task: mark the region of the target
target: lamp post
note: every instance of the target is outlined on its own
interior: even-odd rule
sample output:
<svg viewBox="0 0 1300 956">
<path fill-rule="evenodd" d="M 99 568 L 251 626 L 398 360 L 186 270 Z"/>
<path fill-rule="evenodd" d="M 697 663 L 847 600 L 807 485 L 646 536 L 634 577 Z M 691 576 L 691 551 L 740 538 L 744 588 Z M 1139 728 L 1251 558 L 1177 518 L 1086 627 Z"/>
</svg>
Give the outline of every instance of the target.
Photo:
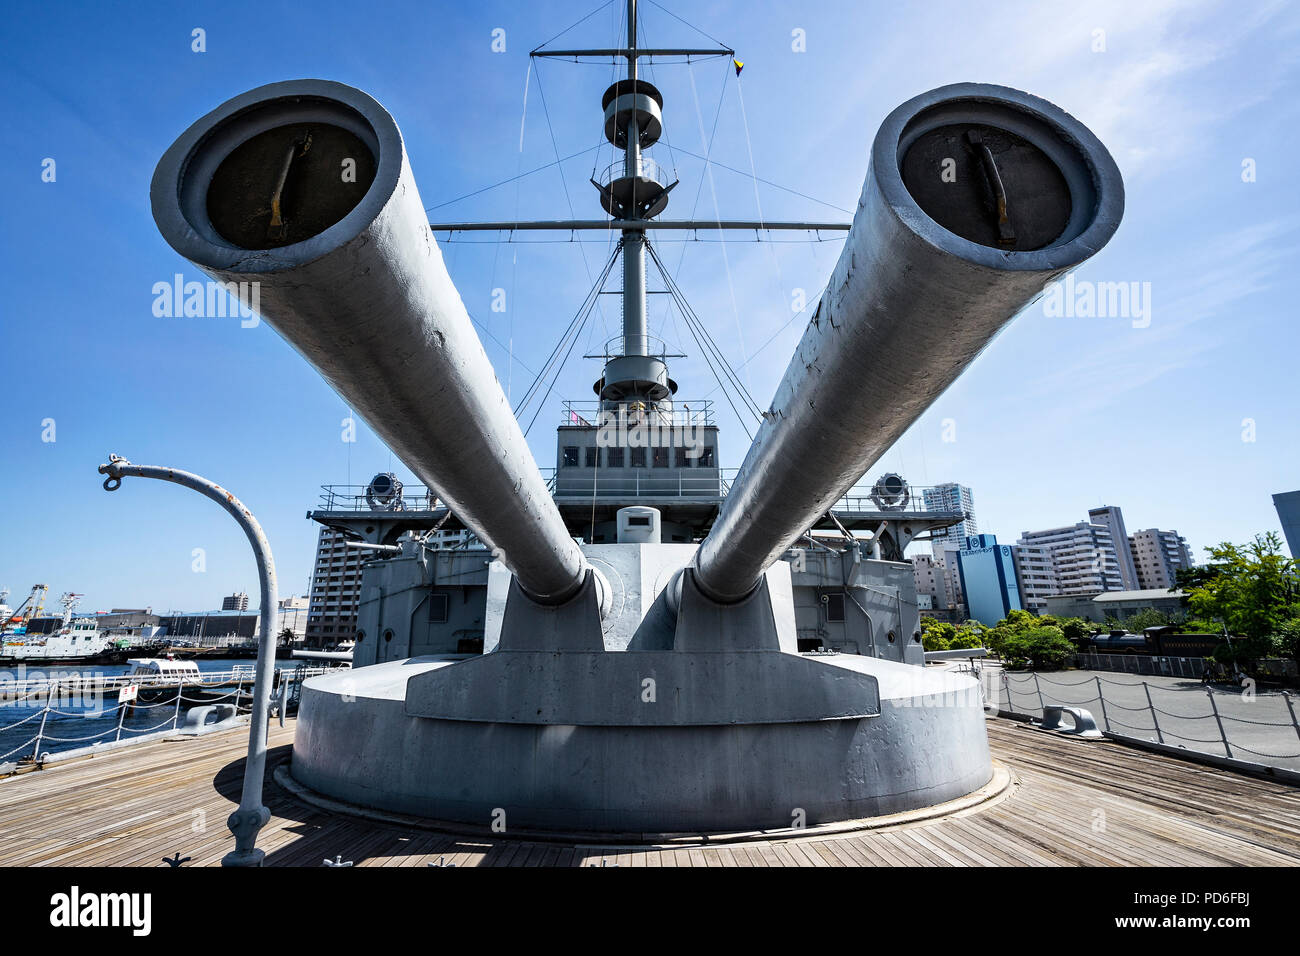
<svg viewBox="0 0 1300 956">
<path fill-rule="evenodd" d="M 119 456 L 110 455 L 110 462 L 98 466 L 99 473 L 108 475 L 103 484 L 106 491 L 117 491 L 123 477 L 144 477 L 172 482 L 194 490 L 215 501 L 234 517 L 246 534 L 256 559 L 261 593 L 260 631 L 247 756 L 239 808 L 227 820 L 236 841 L 235 849 L 222 858 L 222 866 L 261 866 L 266 854 L 255 846 L 257 834 L 270 818 L 270 811 L 261 803 L 266 759 L 270 703 L 269 694 L 274 675 L 275 645 L 275 615 L 277 592 L 274 564 L 269 543 L 260 525 L 247 507 L 232 494 L 220 486 L 195 474 L 162 466 L 134 465 Z"/>
</svg>

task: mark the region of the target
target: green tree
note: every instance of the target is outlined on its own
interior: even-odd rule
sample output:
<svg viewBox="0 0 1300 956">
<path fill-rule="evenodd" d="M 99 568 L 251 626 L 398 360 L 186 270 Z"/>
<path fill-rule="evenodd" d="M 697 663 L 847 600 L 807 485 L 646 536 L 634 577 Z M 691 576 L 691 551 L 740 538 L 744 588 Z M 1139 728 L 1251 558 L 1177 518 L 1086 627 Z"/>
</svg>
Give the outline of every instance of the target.
<svg viewBox="0 0 1300 956">
<path fill-rule="evenodd" d="M 925 651 L 941 651 L 951 649 L 951 640 L 956 634 L 957 629 L 954 625 L 925 616 L 921 621 L 922 641 Z"/>
<path fill-rule="evenodd" d="M 921 624 L 923 648 L 927 651 L 933 651 L 975 648 L 985 646 L 983 638 L 984 629 L 975 622 L 967 622 L 959 626 L 929 618 L 922 618 Z"/>
<path fill-rule="evenodd" d="M 1060 627 L 1053 626 L 1040 626 L 1014 630 L 1003 639 L 1001 655 L 1009 668 L 1022 667 L 1031 662 L 1037 670 L 1055 670 L 1065 666 L 1076 648 L 1064 635 Z"/>
<path fill-rule="evenodd" d="M 1240 546 L 1226 542 L 1208 549 L 1214 573 L 1201 575 L 1188 592 L 1192 617 L 1222 622 L 1232 634 L 1253 639 L 1263 639 L 1286 632 L 1290 622 L 1300 618 L 1300 568 L 1295 560 L 1282 554 L 1280 537 L 1275 533 L 1269 532 L 1255 537 L 1252 542 Z"/>
<path fill-rule="evenodd" d="M 1132 633 L 1140 633 L 1147 628 L 1182 623 L 1182 616 L 1164 612 L 1154 608 L 1146 608 L 1135 613 L 1123 621 L 1123 628 Z"/>
</svg>

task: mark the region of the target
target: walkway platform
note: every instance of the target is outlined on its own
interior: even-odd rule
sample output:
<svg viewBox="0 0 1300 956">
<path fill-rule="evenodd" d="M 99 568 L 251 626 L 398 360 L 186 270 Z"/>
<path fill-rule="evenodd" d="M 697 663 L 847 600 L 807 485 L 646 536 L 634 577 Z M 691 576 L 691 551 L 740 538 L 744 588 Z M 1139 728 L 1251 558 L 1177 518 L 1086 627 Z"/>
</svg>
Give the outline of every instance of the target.
<svg viewBox="0 0 1300 956">
<path fill-rule="evenodd" d="M 957 804 L 948 815 L 889 822 L 858 831 L 630 846 L 499 838 L 441 832 L 410 824 L 330 811 L 302 801 L 268 775 L 265 801 L 274 816 L 258 840 L 272 866 L 317 866 L 338 856 L 359 866 L 569 866 L 592 865 L 647 866 L 1163 866 L 1300 866 L 1300 788 L 1110 743 L 1057 738 L 999 718 L 988 723 L 994 759 L 1009 775 L 1009 785 L 982 802 Z M 215 866 L 233 844 L 225 822 L 239 799 L 246 729 L 195 739 L 161 741 L 0 779 L 0 866 L 157 866 L 178 852 L 188 866 Z M 289 760 L 295 724 L 272 728 L 270 769 Z"/>
</svg>

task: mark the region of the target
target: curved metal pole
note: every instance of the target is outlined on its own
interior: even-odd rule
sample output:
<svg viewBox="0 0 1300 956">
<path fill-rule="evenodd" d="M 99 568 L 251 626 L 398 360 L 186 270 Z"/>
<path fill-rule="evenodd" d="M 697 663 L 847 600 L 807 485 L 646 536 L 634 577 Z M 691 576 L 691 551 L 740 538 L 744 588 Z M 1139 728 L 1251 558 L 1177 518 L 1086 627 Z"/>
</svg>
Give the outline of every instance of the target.
<svg viewBox="0 0 1300 956">
<path fill-rule="evenodd" d="M 106 491 L 113 491 L 120 487 L 122 477 L 142 477 L 169 481 L 194 490 L 215 501 L 234 517 L 246 534 L 256 559 L 261 590 L 260 631 L 248 749 L 239 808 L 228 819 L 228 825 L 236 840 L 236 847 L 222 859 L 222 866 L 262 866 L 265 852 L 255 847 L 256 835 L 270 819 L 270 812 L 261 802 L 267 751 L 271 685 L 274 678 L 275 634 L 275 610 L 278 598 L 274 564 L 269 543 L 260 525 L 247 507 L 232 494 L 220 486 L 195 474 L 162 466 L 134 465 L 123 458 L 111 455 L 109 463 L 100 465 L 97 471 L 108 476 L 103 483 Z"/>
</svg>

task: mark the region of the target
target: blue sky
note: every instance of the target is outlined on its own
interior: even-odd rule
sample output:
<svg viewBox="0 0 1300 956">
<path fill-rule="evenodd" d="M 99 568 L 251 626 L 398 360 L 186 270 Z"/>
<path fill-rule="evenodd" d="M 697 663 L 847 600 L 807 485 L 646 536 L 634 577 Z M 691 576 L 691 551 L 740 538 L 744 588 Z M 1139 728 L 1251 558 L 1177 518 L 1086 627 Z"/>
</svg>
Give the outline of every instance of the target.
<svg viewBox="0 0 1300 956">
<path fill-rule="evenodd" d="M 532 73 L 520 145 L 528 51 L 596 7 L 596 3 L 276 3 L 248 3 L 58 3 L 9 9 L 0 52 L 5 98 L 0 169 L 7 187 L 0 237 L 5 295 L 0 317 L 5 364 L 0 583 L 20 596 L 36 581 L 86 594 L 83 607 L 211 608 L 230 590 L 256 591 L 252 557 L 232 520 L 190 491 L 136 479 L 109 496 L 94 469 L 110 454 L 193 470 L 227 486 L 257 513 L 274 544 L 282 595 L 306 592 L 316 529 L 304 516 L 325 483 L 362 482 L 378 470 L 406 471 L 363 426 L 354 445 L 339 440 L 348 408 L 269 327 L 242 328 L 237 319 L 156 319 L 151 286 L 176 274 L 203 279 L 161 240 L 149 214 L 148 183 L 160 154 L 193 120 L 235 94 L 273 80 L 321 76 L 367 89 L 400 123 L 423 200 L 439 219 L 598 217 L 590 174 L 612 161 L 608 147 L 458 203 L 449 200 L 596 144 L 609 66 L 544 62 Z M 1127 181 L 1127 218 L 1112 243 L 1078 272 L 1080 280 L 1151 282 L 1152 320 L 1053 318 L 1031 305 L 867 476 L 894 468 L 918 485 L 956 479 L 973 487 L 980 528 L 1010 542 L 1026 529 L 1078 522 L 1096 504 L 1122 505 L 1129 528 L 1178 528 L 1195 548 L 1279 527 L 1270 494 L 1300 487 L 1294 283 L 1300 237 L 1297 128 L 1300 9 L 1280 3 L 1155 3 L 701 3 L 664 5 L 735 49 L 746 65 L 739 87 L 723 61 L 653 68 L 649 76 L 664 91 L 666 137 L 650 154 L 681 177 L 666 216 L 722 215 L 833 220 L 857 203 L 875 130 L 888 111 L 919 91 L 964 79 L 1002 83 L 1039 93 L 1084 120 L 1111 149 Z M 738 235 L 726 243 L 659 244 L 687 296 L 761 404 L 769 400 L 807 319 L 790 309 L 795 288 L 814 300 L 838 256 L 840 242 L 753 243 Z M 593 244 L 449 244 L 443 253 L 503 382 L 517 401 L 576 309 L 606 252 L 602 235 Z M 559 399 L 588 400 L 598 365 L 574 357 L 529 438 L 542 467 L 552 466 Z M 643 43 L 708 45 L 709 40 L 644 2 Z M 683 397 L 708 395 L 725 409 L 707 366 L 695 354 L 672 365 Z M 615 3 L 564 36 L 565 45 L 612 44 L 621 4 Z M 713 160 L 784 184 L 815 202 L 715 167 L 711 187 L 697 158 L 718 115 Z M 650 331 L 694 354 L 687 332 L 655 296 Z M 616 299 L 611 296 L 579 346 L 589 352 L 618 331 Z M 738 466 L 748 441 L 727 409 L 721 464 Z M 507 312 L 491 312 L 492 289 L 506 289 Z M 206 53 L 191 51 L 193 28 L 206 30 Z M 506 52 L 491 51 L 493 29 L 505 29 Z M 55 159 L 56 181 L 42 182 L 43 159 Z M 206 571 L 193 571 L 193 548 L 205 549 Z M 1245 159 L 1255 160 L 1256 182 L 1242 182 Z M 805 34 L 806 52 L 792 50 L 793 30 Z"/>
</svg>

